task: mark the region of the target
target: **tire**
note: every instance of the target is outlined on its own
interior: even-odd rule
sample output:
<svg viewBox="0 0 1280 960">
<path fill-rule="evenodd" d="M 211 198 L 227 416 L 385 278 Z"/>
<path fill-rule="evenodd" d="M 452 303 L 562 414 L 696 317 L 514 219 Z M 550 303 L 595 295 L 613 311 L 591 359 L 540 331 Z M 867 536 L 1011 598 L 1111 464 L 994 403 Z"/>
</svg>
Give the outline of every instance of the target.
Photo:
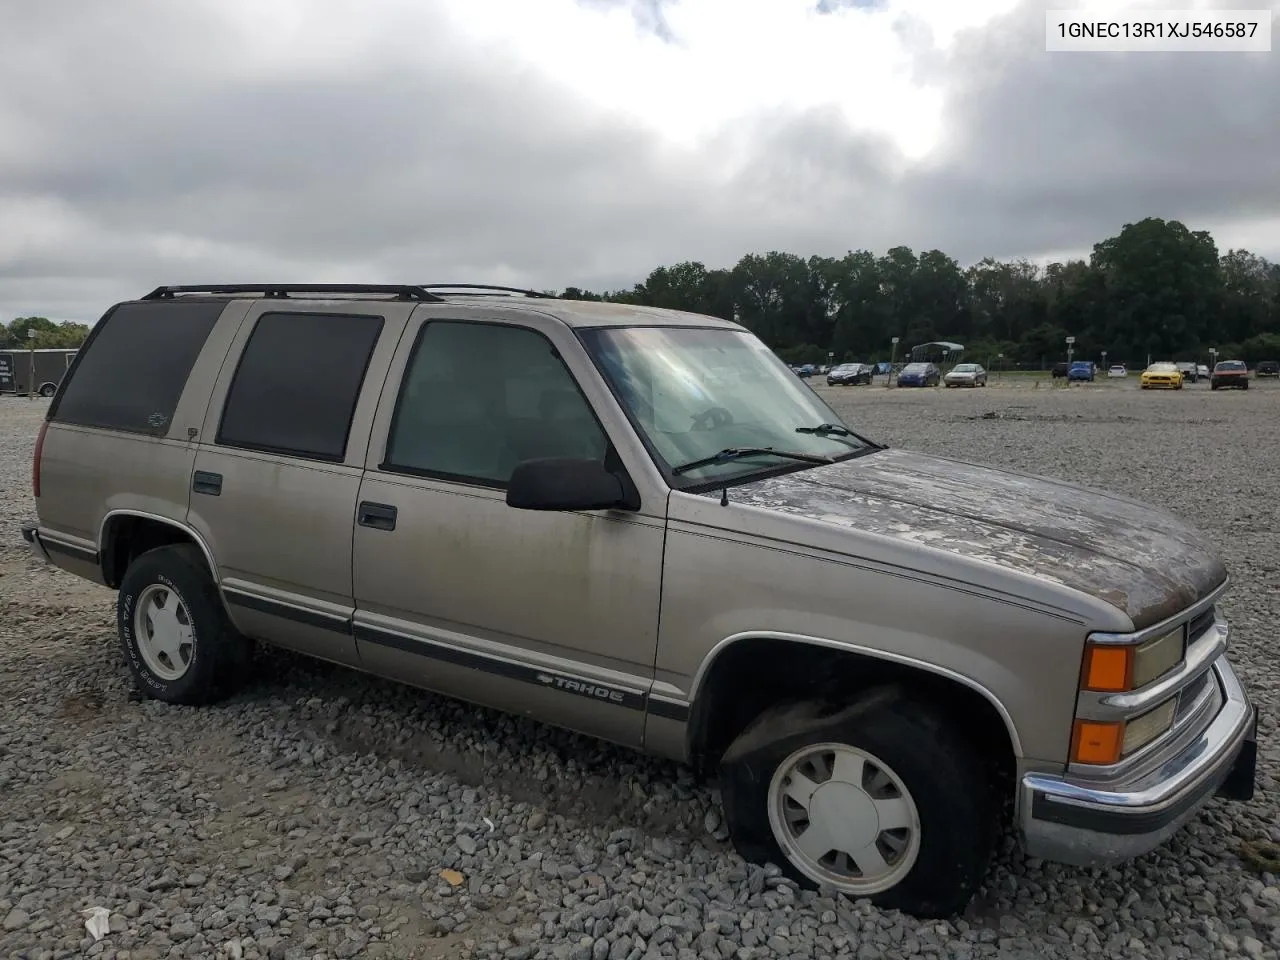
<svg viewBox="0 0 1280 960">
<path fill-rule="evenodd" d="M 52 384 L 43 384 L 39 390 L 39 394 L 41 397 L 48 398 L 52 397 L 56 392 L 56 386 Z"/>
<path fill-rule="evenodd" d="M 810 889 L 827 886 L 853 897 L 867 897 L 879 907 L 902 910 L 918 917 L 947 917 L 963 911 L 984 879 L 998 836 L 999 809 L 990 772 L 982 754 L 958 732 L 959 727 L 932 708 L 886 688 L 839 712 L 825 711 L 816 703 L 789 704 L 767 710 L 733 742 L 722 761 L 722 800 L 735 849 L 748 861 L 776 863 L 790 878 Z M 852 875 L 854 858 L 829 850 L 815 859 L 800 846 L 818 821 L 807 817 L 806 808 L 786 794 L 799 782 L 827 786 L 823 772 L 835 780 L 843 767 L 845 773 L 880 771 L 879 783 L 862 782 L 807 796 L 824 798 L 824 820 L 846 833 L 827 842 L 859 846 L 859 853 L 880 859 L 870 869 L 880 872 L 874 883 Z M 879 828 L 886 815 L 907 825 L 900 828 Z M 841 759 L 809 767 L 807 756 Z M 798 767 L 807 770 L 808 780 L 791 780 Z M 864 816 L 859 834 L 849 828 Z M 875 799 L 878 786 L 889 794 Z"/>
<path fill-rule="evenodd" d="M 219 700 L 232 692 L 242 674 L 249 648 L 248 641 L 233 628 L 199 550 L 193 544 L 164 546 L 144 552 L 131 563 L 122 579 L 117 600 L 117 629 L 121 644 L 139 691 L 146 697 L 174 704 L 199 705 Z M 149 629 L 162 628 L 167 621 L 173 632 L 168 643 L 158 645 L 148 640 Z"/>
</svg>

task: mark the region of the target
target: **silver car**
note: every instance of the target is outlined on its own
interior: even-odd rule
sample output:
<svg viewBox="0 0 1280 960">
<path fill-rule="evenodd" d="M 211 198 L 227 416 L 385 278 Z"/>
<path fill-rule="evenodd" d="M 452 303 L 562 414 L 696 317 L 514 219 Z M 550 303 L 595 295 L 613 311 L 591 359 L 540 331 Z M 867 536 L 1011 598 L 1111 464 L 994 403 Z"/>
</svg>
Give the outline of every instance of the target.
<svg viewBox="0 0 1280 960">
<path fill-rule="evenodd" d="M 687 763 L 719 780 L 732 841 L 747 859 L 776 863 L 796 880 L 930 917 L 960 912 L 983 880 L 1007 809 L 1030 855 L 1081 865 L 1112 864 L 1159 846 L 1215 795 L 1247 800 L 1254 788 L 1256 713 L 1227 656 L 1226 569 L 1198 531 L 1160 508 L 1060 482 L 880 445 L 841 418 L 748 329 L 711 316 L 494 290 L 457 296 L 436 287 L 362 285 L 166 287 L 109 309 L 74 360 L 38 434 L 33 471 L 36 516 L 21 531 L 43 559 L 115 590 L 119 647 L 141 694 L 168 704 L 205 704 L 227 696 L 252 670 L 253 642 L 263 642 Z"/>
<path fill-rule="evenodd" d="M 943 376 L 943 382 L 946 387 L 985 387 L 987 383 L 987 371 L 978 363 L 959 363 Z"/>
</svg>

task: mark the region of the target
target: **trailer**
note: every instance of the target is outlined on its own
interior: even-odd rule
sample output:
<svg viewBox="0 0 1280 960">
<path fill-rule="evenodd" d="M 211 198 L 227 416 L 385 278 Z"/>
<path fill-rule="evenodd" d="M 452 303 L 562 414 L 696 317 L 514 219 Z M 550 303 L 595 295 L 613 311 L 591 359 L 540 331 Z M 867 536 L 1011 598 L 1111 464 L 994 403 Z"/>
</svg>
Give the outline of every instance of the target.
<svg viewBox="0 0 1280 960">
<path fill-rule="evenodd" d="M 34 371 L 34 392 L 44 397 L 52 397 L 78 351 L 74 349 L 54 348 L 40 348 L 33 350 L 12 349 L 0 351 L 0 392 L 24 395 L 31 391 Z"/>
</svg>

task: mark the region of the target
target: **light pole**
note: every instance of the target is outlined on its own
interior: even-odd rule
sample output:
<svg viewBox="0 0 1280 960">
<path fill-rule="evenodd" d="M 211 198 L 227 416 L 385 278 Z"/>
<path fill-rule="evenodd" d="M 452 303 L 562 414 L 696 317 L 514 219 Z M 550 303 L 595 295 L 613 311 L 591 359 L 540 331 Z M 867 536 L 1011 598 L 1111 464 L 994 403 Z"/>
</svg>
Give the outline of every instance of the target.
<svg viewBox="0 0 1280 960">
<path fill-rule="evenodd" d="M 1107 355 L 1107 351 L 1103 350 L 1101 353 L 1102 363 L 1102 367 L 1104 371 L 1107 369 L 1107 360 L 1106 362 Z"/>
<path fill-rule="evenodd" d="M 1216 348 L 1211 347 L 1208 352 L 1211 360 L 1210 369 L 1211 375 L 1216 366 L 1216 357 L 1218 352 Z"/>
<path fill-rule="evenodd" d="M 34 341 L 38 332 L 32 327 L 27 330 L 27 338 L 29 346 L 29 382 L 28 399 L 33 401 L 35 394 L 35 353 Z"/>
<path fill-rule="evenodd" d="M 997 371 L 998 375 L 1002 369 L 1003 353 L 997 353 Z"/>
<path fill-rule="evenodd" d="M 1076 340 L 1075 336 L 1068 336 L 1066 339 L 1068 359 L 1068 366 L 1072 361 L 1073 351 L 1073 347 Z"/>
<path fill-rule="evenodd" d="M 895 336 L 891 338 L 891 353 L 890 370 L 887 377 L 886 387 L 891 386 L 893 381 L 893 368 L 896 361 L 896 348 L 901 338 Z"/>
</svg>

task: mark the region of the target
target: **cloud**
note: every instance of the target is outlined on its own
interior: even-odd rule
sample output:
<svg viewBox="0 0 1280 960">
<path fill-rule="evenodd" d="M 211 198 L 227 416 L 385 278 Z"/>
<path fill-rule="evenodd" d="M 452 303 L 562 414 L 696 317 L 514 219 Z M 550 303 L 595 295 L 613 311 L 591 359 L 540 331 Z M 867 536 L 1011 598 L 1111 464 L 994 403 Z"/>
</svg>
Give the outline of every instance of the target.
<svg viewBox="0 0 1280 960">
<path fill-rule="evenodd" d="M 1003 0 L 885 0 L 871 4 L 807 0 L 539 0 L 282 0 L 263 6 L 252 0 L 120 0 L 110 5 L 25 4 L 1 0 L 9 53 L 0 63 L 0 319 L 30 313 L 92 321 L 108 304 L 166 282 L 282 280 L 483 281 L 538 286 L 629 287 L 655 266 L 690 258 L 727 266 L 747 252 L 775 249 L 839 255 L 849 248 L 938 247 L 964 260 L 1082 250 L 1143 215 L 1177 217 L 1280 259 L 1280 69 L 1268 54 L 1045 54 L 1043 7 Z"/>
</svg>

